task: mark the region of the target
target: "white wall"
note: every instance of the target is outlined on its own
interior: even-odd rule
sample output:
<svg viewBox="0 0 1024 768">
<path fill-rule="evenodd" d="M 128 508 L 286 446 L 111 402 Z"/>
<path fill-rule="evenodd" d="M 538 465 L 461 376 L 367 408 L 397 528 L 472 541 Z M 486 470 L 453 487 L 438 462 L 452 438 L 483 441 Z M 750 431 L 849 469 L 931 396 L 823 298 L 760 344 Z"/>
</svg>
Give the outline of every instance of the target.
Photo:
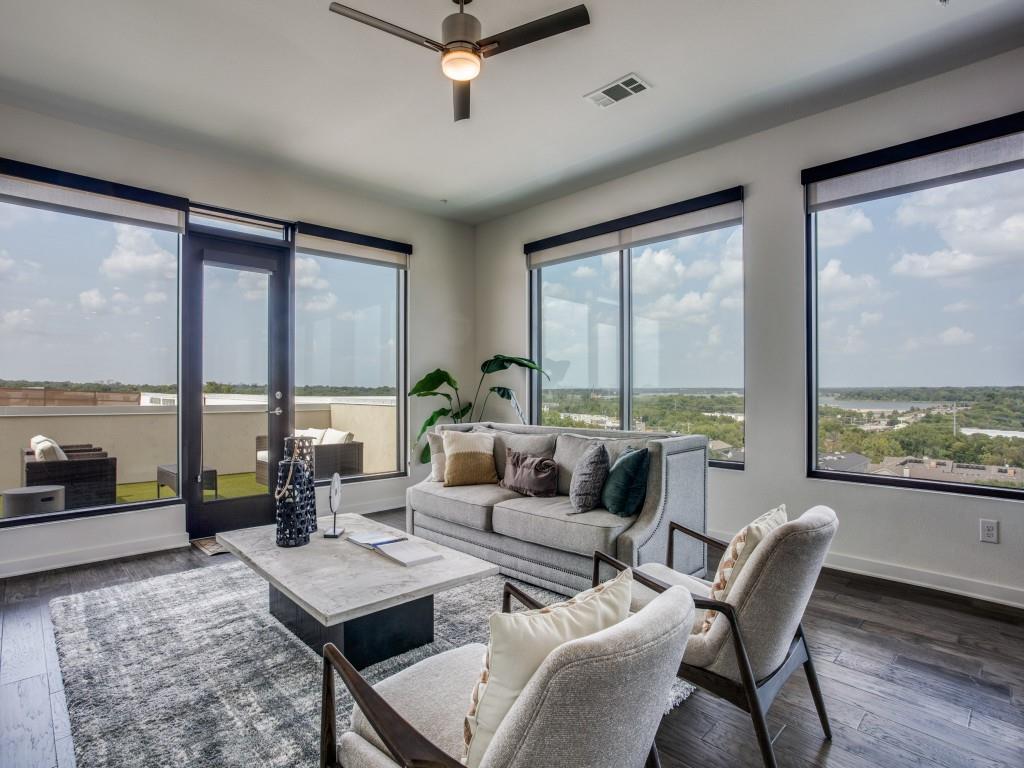
<svg viewBox="0 0 1024 768">
<path fill-rule="evenodd" d="M 409 376 L 413 381 L 426 371 L 441 366 L 467 382 L 476 368 L 472 303 L 468 299 L 473 287 L 472 228 L 379 202 L 344 189 L 311 182 L 259 166 L 155 145 L 0 103 L 0 156 L 184 196 L 194 201 L 291 220 L 303 220 L 411 243 L 414 248 L 409 275 Z M 0 530 L 0 577 L 186 544 L 183 508 L 169 507 L 137 513 L 103 516 Z M 350 485 L 346 498 L 356 512 L 404 505 L 405 478 Z M 411 422 L 418 425 L 436 405 L 419 398 L 411 404 Z"/>
<path fill-rule="evenodd" d="M 801 169 L 1024 109 L 1024 52 L 1022 48 L 983 62 L 641 171 L 479 226 L 476 235 L 477 358 L 498 351 L 510 354 L 528 353 L 528 302 L 523 244 L 535 239 L 737 185 L 745 186 L 746 426 L 746 471 L 711 470 L 709 528 L 723 536 L 780 501 L 796 512 L 821 502 L 837 509 L 841 526 L 829 562 L 836 567 L 1024 606 L 1024 503 L 811 479 L 805 473 L 805 397 L 803 193 L 799 176 Z M 1002 543 L 996 546 L 978 543 L 978 517 L 1001 520 Z M 508 382 L 526 389 L 525 376 L 510 372 Z"/>
</svg>

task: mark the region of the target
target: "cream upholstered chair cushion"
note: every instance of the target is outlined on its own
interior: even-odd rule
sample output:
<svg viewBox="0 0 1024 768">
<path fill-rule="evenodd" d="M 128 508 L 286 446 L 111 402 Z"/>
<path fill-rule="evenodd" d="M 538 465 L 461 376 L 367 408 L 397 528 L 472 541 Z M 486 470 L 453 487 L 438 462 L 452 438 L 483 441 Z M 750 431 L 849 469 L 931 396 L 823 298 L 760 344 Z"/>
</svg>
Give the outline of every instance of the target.
<svg viewBox="0 0 1024 768">
<path fill-rule="evenodd" d="M 755 679 L 760 680 L 775 670 L 785 659 L 838 526 L 837 515 L 828 507 L 819 505 L 770 532 L 756 548 L 732 586 L 725 601 L 735 608 Z M 702 668 L 739 682 L 729 622 L 720 616 L 708 630 L 690 638 L 684 659 L 686 664 Z"/>
<path fill-rule="evenodd" d="M 636 566 L 636 570 L 671 586 L 680 586 L 686 589 L 691 595 L 710 599 L 711 583 L 693 576 L 681 573 L 661 563 L 652 562 Z M 648 605 L 656 596 L 655 592 L 634 580 L 630 611 L 636 612 Z M 692 629 L 692 634 L 696 634 L 702 631 L 705 611 L 701 609 L 695 609 L 695 616 Z"/>
<path fill-rule="evenodd" d="M 642 611 L 605 630 L 560 645 L 546 657 L 500 725 L 480 764 L 482 768 L 532 768 L 554 766 L 561 768 L 592 768 L 596 766 L 642 768 L 670 698 L 671 688 L 693 621 L 693 601 L 684 588 L 672 588 L 651 601 Z M 461 731 L 466 701 L 478 675 L 483 645 L 474 645 L 430 657 L 375 686 L 393 708 L 424 735 L 457 760 L 461 754 Z M 341 738 L 337 755 L 345 768 L 393 768 L 396 764 L 360 711 L 354 710 L 352 730 Z"/>
</svg>

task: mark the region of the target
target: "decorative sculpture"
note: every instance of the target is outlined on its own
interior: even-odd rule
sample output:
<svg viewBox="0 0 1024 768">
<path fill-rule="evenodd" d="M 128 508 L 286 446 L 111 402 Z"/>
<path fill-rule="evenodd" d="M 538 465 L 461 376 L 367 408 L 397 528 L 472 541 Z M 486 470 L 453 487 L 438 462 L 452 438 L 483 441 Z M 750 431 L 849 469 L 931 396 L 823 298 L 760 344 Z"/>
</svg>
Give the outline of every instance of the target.
<svg viewBox="0 0 1024 768">
<path fill-rule="evenodd" d="M 312 467 L 313 451 L 312 438 L 291 436 L 285 438 L 285 458 L 279 461 L 277 483 L 275 493 L 277 526 L 276 543 L 282 547 L 294 547 L 308 544 L 310 534 L 317 529 L 315 492 Z"/>
</svg>

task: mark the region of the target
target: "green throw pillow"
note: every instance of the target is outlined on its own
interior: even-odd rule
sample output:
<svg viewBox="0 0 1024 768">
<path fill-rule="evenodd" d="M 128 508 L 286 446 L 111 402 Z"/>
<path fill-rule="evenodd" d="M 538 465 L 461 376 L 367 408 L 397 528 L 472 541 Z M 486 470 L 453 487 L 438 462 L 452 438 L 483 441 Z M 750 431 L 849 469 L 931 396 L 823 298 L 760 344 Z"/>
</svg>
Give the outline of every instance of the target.
<svg viewBox="0 0 1024 768">
<path fill-rule="evenodd" d="M 639 449 L 627 448 L 612 466 L 602 492 L 602 504 L 609 512 L 622 517 L 630 517 L 638 514 L 646 497 L 650 456 L 648 448 Z"/>
</svg>

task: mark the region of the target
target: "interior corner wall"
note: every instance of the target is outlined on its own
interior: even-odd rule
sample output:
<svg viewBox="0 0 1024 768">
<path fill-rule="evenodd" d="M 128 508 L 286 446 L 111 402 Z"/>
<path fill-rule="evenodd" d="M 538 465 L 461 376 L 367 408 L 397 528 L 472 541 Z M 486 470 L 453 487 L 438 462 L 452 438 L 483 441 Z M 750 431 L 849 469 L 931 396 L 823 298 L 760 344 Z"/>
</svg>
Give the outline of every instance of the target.
<svg viewBox="0 0 1024 768">
<path fill-rule="evenodd" d="M 242 161 L 161 146 L 0 103 L 0 156 L 186 197 L 198 202 L 290 220 L 303 220 L 411 243 L 414 249 L 408 278 L 408 375 L 412 381 L 434 367 L 445 367 L 462 380 L 471 380 L 476 369 L 474 307 L 468 299 L 474 287 L 473 234 L 471 227 L 384 203 L 350 191 Z M 187 543 L 183 507 L 176 506 L 42 524 L 0 529 L 0 577 L 161 549 Z M 411 477 L 346 484 L 345 510 L 360 512 L 403 506 L 405 487 L 425 472 L 414 464 Z M 418 425 L 432 410 L 431 403 L 416 398 L 410 403 L 409 424 Z M 13 455 L 14 446 L 0 446 L 1 455 Z"/>
<path fill-rule="evenodd" d="M 1024 502 L 806 478 L 804 209 L 801 169 L 1023 110 L 1024 47 L 1006 54 L 640 171 L 478 226 L 475 239 L 476 265 L 477 358 L 494 353 L 528 354 L 529 301 L 523 244 L 540 238 L 737 185 L 744 185 L 746 464 L 745 471 L 711 469 L 709 485 L 709 529 L 725 538 L 757 515 L 783 501 L 794 514 L 820 503 L 835 508 L 841 523 L 828 563 L 837 568 L 1024 606 Z M 999 519 L 1002 539 L 999 545 L 978 543 L 978 518 Z M 516 371 L 506 374 L 507 383 L 526 391 L 526 377 Z"/>
</svg>

